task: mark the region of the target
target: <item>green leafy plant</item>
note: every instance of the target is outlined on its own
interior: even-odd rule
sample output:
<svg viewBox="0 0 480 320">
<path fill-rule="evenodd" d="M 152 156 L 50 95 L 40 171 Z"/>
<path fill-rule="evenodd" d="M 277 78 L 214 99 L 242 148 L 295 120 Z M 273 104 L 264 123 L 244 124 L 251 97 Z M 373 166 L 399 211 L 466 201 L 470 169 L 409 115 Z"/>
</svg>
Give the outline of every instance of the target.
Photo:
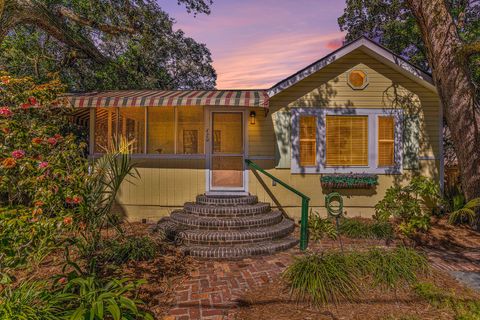
<svg viewBox="0 0 480 320">
<path fill-rule="evenodd" d="M 338 303 L 340 299 L 350 300 L 360 291 L 356 279 L 356 275 L 347 261 L 349 257 L 340 253 L 334 252 L 322 254 L 312 254 L 301 258 L 297 258 L 294 263 L 287 268 L 283 275 L 291 289 L 291 294 L 298 300 L 303 300 L 310 301 L 316 305 L 323 305 L 329 303 Z"/>
<path fill-rule="evenodd" d="M 313 241 L 318 242 L 326 236 L 332 239 L 336 239 L 338 235 L 337 236 L 337 231 L 335 226 L 332 221 L 327 218 L 322 218 L 319 212 L 311 212 L 309 216 L 308 229 L 309 227 L 309 236 Z"/>
<path fill-rule="evenodd" d="M 370 174 L 333 174 L 331 175 L 322 175 L 321 179 L 321 183 L 324 188 L 370 188 L 378 185 L 378 176 Z"/>
<path fill-rule="evenodd" d="M 118 320 L 123 319 L 144 319 L 149 320 L 154 318 L 150 314 L 140 310 L 138 306 L 144 303 L 135 297 L 139 286 L 145 282 L 141 281 L 129 281 L 128 279 L 110 280 L 105 284 L 93 277 L 79 277 L 68 281 L 63 290 L 65 297 L 64 306 L 65 310 L 65 316 L 70 319 L 91 319 L 95 320 L 110 319 Z"/>
<path fill-rule="evenodd" d="M 437 211 L 443 203 L 441 198 L 438 184 L 428 178 L 422 177 L 414 177 L 408 185 L 404 186 L 393 186 L 388 189 L 383 199 L 375 205 L 375 218 L 380 221 L 387 221 L 391 216 L 399 220 L 399 229 L 402 234 L 408 237 L 411 237 L 420 231 L 425 231 L 429 229 L 430 225 L 430 216 Z"/>
<path fill-rule="evenodd" d="M 121 235 L 122 231 L 118 224 L 118 219 L 112 209 L 115 203 L 116 197 L 121 185 L 126 179 L 138 177 L 138 172 L 130 158 L 131 144 L 123 137 L 113 143 L 112 149 L 107 151 L 104 155 L 93 164 L 91 175 L 85 179 L 82 196 L 84 200 L 77 206 L 77 224 L 78 237 L 76 244 L 82 256 L 86 258 L 90 264 L 88 274 L 93 273 L 96 267 L 96 255 L 99 250 L 103 240 L 102 235 L 102 230 L 111 226 Z"/>
<path fill-rule="evenodd" d="M 455 203 L 456 210 L 449 214 L 449 224 L 457 224 L 466 222 L 471 225 L 474 223 L 476 216 L 475 210 L 480 206 L 480 198 L 476 198 L 471 200 L 462 206 L 460 204 L 460 200 L 456 200 Z"/>
<path fill-rule="evenodd" d="M 121 264 L 130 261 L 145 261 L 153 259 L 158 252 L 159 248 L 158 244 L 152 239 L 149 237 L 146 236 L 142 237 L 134 237 L 128 238 L 123 241 L 116 240 L 107 240 L 104 244 L 104 249 L 101 255 L 101 260 L 105 262 L 109 262 L 117 264 Z"/>
<path fill-rule="evenodd" d="M 63 296 L 54 294 L 49 291 L 45 282 L 23 282 L 17 287 L 8 286 L 0 292 L 0 319 L 7 320 L 57 320 L 61 319 L 60 315 L 63 311 L 62 300 Z"/>
<path fill-rule="evenodd" d="M 369 222 L 353 218 L 345 218 L 340 220 L 339 229 L 340 234 L 344 235 L 350 238 L 373 239 L 383 239 L 388 240 L 393 239 L 394 233 L 392 225 L 387 221 L 373 221 Z"/>
</svg>

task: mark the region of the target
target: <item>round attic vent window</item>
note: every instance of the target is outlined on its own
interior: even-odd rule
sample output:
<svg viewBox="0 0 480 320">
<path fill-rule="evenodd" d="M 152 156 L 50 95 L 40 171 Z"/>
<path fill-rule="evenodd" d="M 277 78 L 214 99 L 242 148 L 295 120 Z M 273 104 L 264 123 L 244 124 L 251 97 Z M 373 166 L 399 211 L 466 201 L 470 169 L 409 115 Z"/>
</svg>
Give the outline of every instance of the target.
<svg viewBox="0 0 480 320">
<path fill-rule="evenodd" d="M 349 72 L 348 77 L 348 84 L 354 89 L 363 89 L 368 85 L 368 81 L 367 76 L 365 72 L 360 70 L 353 70 Z"/>
</svg>

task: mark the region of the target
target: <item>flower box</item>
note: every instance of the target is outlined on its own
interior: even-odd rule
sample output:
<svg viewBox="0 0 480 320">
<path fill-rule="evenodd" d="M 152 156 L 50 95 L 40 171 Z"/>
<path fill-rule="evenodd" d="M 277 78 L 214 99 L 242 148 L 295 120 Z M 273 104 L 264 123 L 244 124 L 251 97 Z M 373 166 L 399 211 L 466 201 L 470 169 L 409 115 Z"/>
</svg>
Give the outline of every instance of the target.
<svg viewBox="0 0 480 320">
<path fill-rule="evenodd" d="M 378 176 L 374 174 L 334 174 L 330 175 L 323 175 L 320 180 L 323 188 L 328 189 L 367 189 L 374 188 L 378 183 Z"/>
</svg>

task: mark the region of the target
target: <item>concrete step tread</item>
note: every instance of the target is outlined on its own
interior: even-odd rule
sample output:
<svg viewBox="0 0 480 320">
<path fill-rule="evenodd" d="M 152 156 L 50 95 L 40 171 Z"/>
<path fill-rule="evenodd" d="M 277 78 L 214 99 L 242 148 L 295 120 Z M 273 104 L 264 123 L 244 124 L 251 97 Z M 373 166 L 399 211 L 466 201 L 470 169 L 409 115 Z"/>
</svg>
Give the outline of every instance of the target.
<svg viewBox="0 0 480 320">
<path fill-rule="evenodd" d="M 233 216 L 215 217 L 201 216 L 186 212 L 183 210 L 173 211 L 170 217 L 173 221 L 185 226 L 208 229 L 217 228 L 233 229 L 252 228 L 272 225 L 280 222 L 283 216 L 281 211 L 275 210 L 253 216 Z"/>
<path fill-rule="evenodd" d="M 290 235 L 281 239 L 274 240 L 256 243 L 244 244 L 233 246 L 215 246 L 195 245 L 187 246 L 182 248 L 183 252 L 192 256 L 200 258 L 215 259 L 239 259 L 262 255 L 268 255 L 294 247 L 299 243 L 299 240 Z"/>
</svg>

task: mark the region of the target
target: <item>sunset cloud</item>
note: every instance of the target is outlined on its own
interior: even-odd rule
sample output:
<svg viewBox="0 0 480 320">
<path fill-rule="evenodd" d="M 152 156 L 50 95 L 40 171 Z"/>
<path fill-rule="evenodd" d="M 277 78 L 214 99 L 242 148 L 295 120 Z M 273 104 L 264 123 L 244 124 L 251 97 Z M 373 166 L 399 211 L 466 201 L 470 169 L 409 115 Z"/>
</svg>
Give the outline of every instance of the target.
<svg viewBox="0 0 480 320">
<path fill-rule="evenodd" d="M 176 19 L 176 26 L 198 42 L 205 43 L 212 53 L 213 65 L 217 72 L 217 89 L 244 88 L 267 88 L 341 46 L 345 35 L 339 31 L 337 19 L 343 12 L 344 2 L 327 0 L 241 0 L 229 0 L 215 1 L 210 15 L 198 15 L 194 17 L 186 13 L 183 7 L 175 5 L 176 1 L 166 0 L 157 0 L 160 5 Z"/>
</svg>

